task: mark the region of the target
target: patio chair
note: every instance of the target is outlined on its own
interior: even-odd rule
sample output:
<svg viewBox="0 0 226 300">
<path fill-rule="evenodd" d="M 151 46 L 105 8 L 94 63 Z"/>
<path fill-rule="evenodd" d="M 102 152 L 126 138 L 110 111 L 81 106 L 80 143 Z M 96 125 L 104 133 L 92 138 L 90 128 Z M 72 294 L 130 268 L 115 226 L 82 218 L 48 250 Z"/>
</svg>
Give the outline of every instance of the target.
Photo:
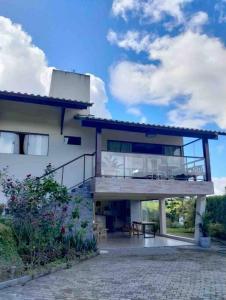
<svg viewBox="0 0 226 300">
<path fill-rule="evenodd" d="M 139 236 L 143 234 L 142 228 L 142 224 L 138 222 L 133 222 L 132 225 L 132 234 L 135 235 Z"/>
<path fill-rule="evenodd" d="M 122 227 L 122 231 L 124 232 L 128 232 L 130 236 L 131 235 L 133 234 L 133 229 L 131 225 L 130 224 L 126 224 Z"/>
</svg>

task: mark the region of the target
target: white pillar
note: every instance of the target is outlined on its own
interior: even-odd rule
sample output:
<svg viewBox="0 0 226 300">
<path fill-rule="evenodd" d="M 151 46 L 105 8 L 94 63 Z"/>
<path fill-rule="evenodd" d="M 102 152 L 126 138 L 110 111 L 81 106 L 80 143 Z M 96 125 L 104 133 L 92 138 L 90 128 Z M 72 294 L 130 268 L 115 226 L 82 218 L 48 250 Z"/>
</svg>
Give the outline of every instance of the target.
<svg viewBox="0 0 226 300">
<path fill-rule="evenodd" d="M 138 200 L 131 200 L 130 203 L 130 212 L 131 220 L 131 224 L 136 221 L 137 222 L 141 222 L 142 220 L 141 202 L 140 200 L 136 201 Z"/>
<path fill-rule="evenodd" d="M 160 199 L 159 202 L 159 213 L 160 229 L 160 235 L 165 235 L 167 233 L 166 226 L 166 218 L 165 203 L 165 199 Z"/>
<path fill-rule="evenodd" d="M 205 213 L 206 203 L 206 196 L 197 196 L 196 203 L 196 208 L 195 225 L 195 240 L 198 244 L 199 242 L 200 234 L 199 225 L 200 221 L 201 223 L 201 216 Z"/>
</svg>

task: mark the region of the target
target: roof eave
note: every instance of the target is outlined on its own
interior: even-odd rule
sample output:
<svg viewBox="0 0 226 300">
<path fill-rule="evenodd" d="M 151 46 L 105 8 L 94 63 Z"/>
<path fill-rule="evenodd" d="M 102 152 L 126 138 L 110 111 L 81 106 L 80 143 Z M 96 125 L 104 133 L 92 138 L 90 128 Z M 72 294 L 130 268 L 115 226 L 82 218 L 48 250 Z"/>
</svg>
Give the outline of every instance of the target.
<svg viewBox="0 0 226 300">
<path fill-rule="evenodd" d="M 92 106 L 92 103 L 88 103 L 79 101 L 68 100 L 64 99 L 53 98 L 45 96 L 33 95 L 5 92 L 0 92 L 0 101 L 10 101 L 24 103 L 34 104 L 50 106 L 66 108 L 75 109 L 86 109 L 91 106 Z"/>
<path fill-rule="evenodd" d="M 214 139 L 218 139 L 218 132 L 215 132 L 200 130 L 175 127 L 165 127 L 160 125 L 142 124 L 131 123 L 109 120 L 100 120 L 92 118 L 85 118 L 81 120 L 82 126 L 87 127 L 93 127 L 105 129 L 120 130 L 124 131 L 137 132 L 145 133 L 150 134 L 155 134 L 175 136 L 198 138 Z"/>
</svg>

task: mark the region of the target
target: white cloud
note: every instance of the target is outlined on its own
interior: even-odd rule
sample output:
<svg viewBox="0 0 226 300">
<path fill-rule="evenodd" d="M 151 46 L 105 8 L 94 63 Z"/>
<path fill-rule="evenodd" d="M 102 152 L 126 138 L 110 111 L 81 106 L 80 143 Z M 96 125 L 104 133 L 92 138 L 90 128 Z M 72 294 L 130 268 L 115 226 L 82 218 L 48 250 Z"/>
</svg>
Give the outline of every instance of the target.
<svg viewBox="0 0 226 300">
<path fill-rule="evenodd" d="M 136 117 L 139 117 L 139 121 L 137 122 L 142 123 L 147 123 L 148 121 L 147 117 L 146 117 L 140 109 L 141 108 L 135 107 L 129 107 L 126 112 L 129 114 L 130 114 Z"/>
<path fill-rule="evenodd" d="M 194 14 L 187 24 L 187 28 L 192 31 L 197 32 L 201 32 L 203 28 L 203 24 L 204 26 L 208 21 L 208 14 L 202 11 L 197 12 L 199 13 Z"/>
<path fill-rule="evenodd" d="M 151 38 L 151 35 L 145 34 L 142 35 L 140 32 L 136 31 L 129 31 L 125 34 L 119 34 L 112 30 L 109 30 L 107 37 L 108 41 L 112 44 L 115 44 L 121 48 L 123 48 L 127 50 L 131 49 L 137 53 L 139 53 L 142 51 L 146 51 L 150 44 L 152 38 L 153 41 L 154 37 L 153 35 Z"/>
<path fill-rule="evenodd" d="M 112 6 L 112 11 L 115 16 L 120 16 L 124 18 L 125 19 L 127 19 L 127 12 L 129 11 L 133 11 L 138 9 L 140 4 L 140 0 L 114 0 Z"/>
<path fill-rule="evenodd" d="M 214 191 L 216 195 L 222 195 L 226 194 L 226 189 L 225 191 L 226 183 L 226 177 L 215 177 L 214 179 L 213 177 L 214 187 Z"/>
<path fill-rule="evenodd" d="M 188 3 L 194 0 L 113 0 L 112 11 L 115 16 L 120 16 L 127 20 L 128 12 L 138 16 L 142 19 L 144 18 L 152 22 L 158 22 L 162 20 L 165 16 L 169 16 L 175 19 L 177 23 L 184 23 L 184 18 L 183 7 Z"/>
<path fill-rule="evenodd" d="M 215 10 L 218 14 L 218 22 L 221 23 L 225 23 L 226 21 L 226 0 L 220 0 L 216 1 L 217 3 L 215 5 Z"/>
<path fill-rule="evenodd" d="M 127 113 L 128 113 L 137 117 L 143 116 L 142 115 L 142 113 L 140 109 L 136 107 L 131 107 L 127 109 Z"/>
<path fill-rule="evenodd" d="M 23 31 L 20 25 L 12 23 L 10 19 L 0 16 L 0 89 L 3 90 L 23 92 L 39 94 L 48 94 L 50 80 L 51 68 L 48 67 L 44 52 L 40 49 L 32 44 L 32 39 L 27 33 Z"/>
<path fill-rule="evenodd" d="M 145 17 L 150 17 L 153 21 L 157 22 L 161 21 L 164 17 L 166 15 L 173 17 L 178 23 L 183 23 L 184 21 L 183 6 L 188 3 L 192 1 L 193 0 L 150 0 L 148 1 L 144 1 L 143 8 L 143 12 Z"/>
<path fill-rule="evenodd" d="M 31 93 L 44 95 L 48 95 L 49 92 L 50 80 L 52 69 L 47 63 L 46 57 L 43 51 L 32 43 L 32 38 L 25 32 L 23 30 L 21 26 L 17 24 L 13 24 L 10 19 L 0 16 L 0 90 L 5 90 L 19 92 Z M 92 113 L 96 115 L 109 118 L 111 117 L 110 113 L 105 106 L 108 100 L 106 94 L 104 82 L 99 78 L 91 74 L 91 99 L 94 103 L 94 107 L 92 109 Z"/>
<path fill-rule="evenodd" d="M 187 124 L 191 126 L 200 127 L 211 122 L 215 122 L 220 128 L 226 128 L 226 48 L 220 40 L 200 33 L 188 30 L 174 37 L 164 36 L 156 39 L 148 45 L 146 51 L 149 54 L 150 64 L 143 64 L 126 61 L 120 61 L 111 68 L 110 73 L 111 80 L 110 85 L 112 94 L 120 100 L 128 105 L 137 105 L 141 103 L 146 103 L 160 105 L 174 104 L 175 108 L 169 113 L 170 121 L 176 125 Z M 154 64 L 153 61 L 159 61 L 159 64 Z"/>
<path fill-rule="evenodd" d="M 105 84 L 103 80 L 96 76 L 92 74 L 88 74 L 90 75 L 91 83 L 91 102 L 94 103 L 89 112 L 97 117 L 104 118 L 111 118 L 111 114 L 109 110 L 106 107 L 107 101 L 108 103 L 108 98 L 106 93 Z"/>
</svg>

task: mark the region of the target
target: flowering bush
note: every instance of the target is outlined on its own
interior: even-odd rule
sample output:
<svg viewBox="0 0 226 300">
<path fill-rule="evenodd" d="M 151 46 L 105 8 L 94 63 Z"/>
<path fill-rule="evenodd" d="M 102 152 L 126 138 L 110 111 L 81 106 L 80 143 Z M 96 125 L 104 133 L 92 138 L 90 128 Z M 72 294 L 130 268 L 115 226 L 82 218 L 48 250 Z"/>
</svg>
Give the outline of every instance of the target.
<svg viewBox="0 0 226 300">
<path fill-rule="evenodd" d="M 2 173 L 1 182 L 3 190 L 8 200 L 7 207 L 12 229 L 16 240 L 18 251 L 24 262 L 31 265 L 38 264 L 44 264 L 66 255 L 72 247 L 76 250 L 86 249 L 87 243 L 85 242 L 81 243 L 79 230 L 76 233 L 69 229 L 74 225 L 68 225 L 67 220 L 71 218 L 73 219 L 73 215 L 69 216 L 71 213 L 68 208 L 71 197 L 66 188 L 56 182 L 53 175 L 47 175 L 51 168 L 49 165 L 46 171 L 47 176 L 41 179 L 35 178 L 28 174 L 24 180 L 20 181 L 8 176 L 6 172 Z M 76 208 L 76 216 L 79 217 L 79 212 Z M 79 249 L 78 248 L 78 236 L 79 238 Z"/>
</svg>

